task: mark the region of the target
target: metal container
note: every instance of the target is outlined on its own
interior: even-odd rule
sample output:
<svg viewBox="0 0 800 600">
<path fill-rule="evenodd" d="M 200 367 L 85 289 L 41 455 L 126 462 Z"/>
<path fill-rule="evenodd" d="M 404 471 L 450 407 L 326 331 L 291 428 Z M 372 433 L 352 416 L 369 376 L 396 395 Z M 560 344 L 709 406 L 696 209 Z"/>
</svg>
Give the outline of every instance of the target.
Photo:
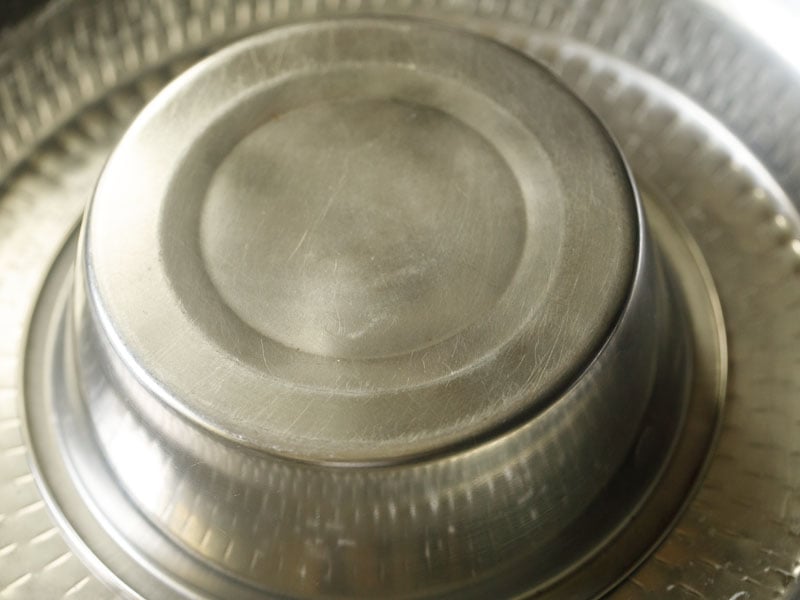
<svg viewBox="0 0 800 600">
<path fill-rule="evenodd" d="M 30 318 L 15 317 L 9 301 L 0 318 L 19 329 L 11 425 L 25 436 L 3 455 L 8 502 L 31 502 L 0 511 L 0 550 L 11 566 L 0 587 L 9 596 L 98 595 L 100 582 L 133 597 L 575 597 L 691 594 L 708 597 L 785 597 L 797 573 L 792 511 L 791 388 L 780 367 L 798 344 L 773 346 L 792 332 L 798 242 L 794 209 L 766 168 L 722 124 L 663 82 L 598 49 L 610 22 L 532 2 L 509 9 L 573 28 L 570 38 L 534 33 L 515 12 L 506 22 L 482 13 L 462 19 L 463 5 L 439 9 L 393 5 L 371 18 L 319 20 L 286 25 L 243 39 L 198 63 L 157 94 L 133 121 L 141 101 L 175 73 L 132 79 L 133 88 L 120 87 L 122 75 L 190 46 L 262 26 L 293 6 L 240 4 L 209 9 L 207 22 L 163 8 L 180 26 L 169 30 L 164 45 L 121 38 L 120 63 L 98 58 L 98 73 L 78 80 L 80 94 L 112 90 L 64 127 L 44 92 L 36 104 L 36 128 L 7 101 L 19 137 L 0 132 L 9 166 L 25 159 L 24 136 L 35 153 L 8 181 L 6 206 L 57 202 L 44 181 L 63 199 L 64 214 L 11 213 L 12 234 L 67 235 L 53 264 L 45 246 L 21 273 L 32 281 L 17 301 Z M 745 466 L 769 453 L 787 452 L 780 486 L 770 488 L 769 469 Z M 102 9 L 57 3 L 38 27 Z M 715 15 L 706 5 L 674 3 L 676 14 Z M 73 548 L 32 567 L 42 547 L 63 548 L 64 539 Z M 302 10 L 351 14 L 357 7 L 302 4 Z M 455 27 L 397 17 L 397 12 L 448 19 Z M 632 26 L 615 41 L 620 53 L 633 52 Z M 79 231 L 69 217 L 91 198 Z M 56 103 L 72 93 L 55 85 Z M 556 74 L 510 46 L 543 60 Z M 47 274 L 38 292 L 34 274 Z M 759 486 L 743 486 L 750 472 Z"/>
</svg>

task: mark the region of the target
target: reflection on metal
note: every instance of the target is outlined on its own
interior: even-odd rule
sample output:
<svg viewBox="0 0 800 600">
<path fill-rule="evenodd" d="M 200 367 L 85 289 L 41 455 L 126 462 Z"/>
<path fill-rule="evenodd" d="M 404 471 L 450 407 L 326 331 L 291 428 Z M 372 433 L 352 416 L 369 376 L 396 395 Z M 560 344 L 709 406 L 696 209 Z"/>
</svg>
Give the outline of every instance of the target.
<svg viewBox="0 0 800 600">
<path fill-rule="evenodd" d="M 10 447 L 0 463 L 7 491 L 0 509 L 0 551 L 10 558 L 0 586 L 8 597 L 102 595 L 97 576 L 125 592 L 160 598 L 167 590 L 221 596 L 360 594 L 508 595 L 536 589 L 553 597 L 596 594 L 645 559 L 613 594 L 771 597 L 790 589 L 798 565 L 792 490 L 796 418 L 792 410 L 798 300 L 797 216 L 787 197 L 793 179 L 771 160 L 790 154 L 731 131 L 714 117 L 716 98 L 705 87 L 729 85 L 701 60 L 686 65 L 659 58 L 675 44 L 681 17 L 691 15 L 691 40 L 722 24 L 700 5 L 671 3 L 656 11 L 661 29 L 648 28 L 649 10 L 626 22 L 609 10 L 600 18 L 543 2 L 513 5 L 503 20 L 483 13 L 464 20 L 469 2 L 428 11 L 516 46 L 546 62 L 602 117 L 617 139 L 644 194 L 647 229 L 637 228 L 638 215 L 613 150 L 567 96 L 559 105 L 572 127 L 549 138 L 542 123 L 524 116 L 544 99 L 538 74 L 511 77 L 509 85 L 492 85 L 526 62 L 476 39 L 411 27 L 415 73 L 358 79 L 373 94 L 354 103 L 327 102 L 244 131 L 241 110 L 200 116 L 217 86 L 191 87 L 241 71 L 221 67 L 237 53 L 231 49 L 160 98 L 121 145 L 99 186 L 78 263 L 78 295 L 73 298 L 74 236 L 60 253 L 38 301 L 26 354 L 25 419 L 44 503 L 24 462 L 16 404 L 20 384 L 14 367 L 7 377 Z M 281 16 L 279 2 L 267 14 L 244 2 L 199 17 L 164 4 L 165 44 L 149 40 L 104 53 L 77 93 L 103 100 L 63 127 L 75 94 L 67 85 L 23 115 L 24 96 L 4 96 L 15 125 L 1 133 L 8 166 L 24 161 L 5 189 L 0 266 L 14 276 L 1 282 L 0 318 L 14 330 L 8 351 L 15 366 L 38 284 L 96 181 L 103 160 L 144 100 L 175 75 L 170 66 L 140 78 L 144 64 L 221 41 Z M 714 282 L 724 310 L 732 368 L 719 442 L 702 485 L 675 528 L 670 527 L 708 453 L 725 372 L 723 325 Z M 283 99 L 361 88 L 336 77 L 289 79 L 281 90 L 247 98 L 256 113 Z M 509 346 L 529 331 L 579 337 L 550 359 Z M 386 192 L 390 164 L 409 146 L 430 148 L 423 161 L 399 163 L 415 182 Z M 590 182 L 605 186 L 606 213 L 579 220 L 584 204 L 569 204 Z M 582 327 L 548 332 L 554 319 L 537 319 L 537 300 L 579 316 Z M 587 253 L 577 294 L 557 295 L 558 285 L 581 250 Z M 381 31 L 368 47 L 410 52 L 391 38 L 400 25 L 361 24 Z M 463 59 L 470 43 L 508 67 L 495 73 Z M 63 4 L 54 14 L 77 19 L 118 9 Z M 247 41 L 237 52 L 287 36 L 308 40 L 313 26 Z M 368 222 L 377 265 L 354 263 Z M 455 337 L 470 341 L 448 354 L 458 365 L 426 360 Z M 278 190 L 272 201 L 284 207 L 259 223 L 262 189 Z M 130 20 L 112 22 L 132 33 L 149 9 L 129 2 Z M 256 164 L 244 170 L 250 156 L 266 157 L 286 175 L 277 179 Z M 455 385 L 468 416 L 438 404 Z M 515 381 L 512 356 L 543 379 Z M 740 125 L 733 101 L 717 111 L 736 132 Z M 642 364 L 625 372 L 614 344 Z M 415 399 L 420 414 L 399 410 L 398 394 Z M 445 173 L 468 184 L 466 191 L 440 186 Z M 403 283 L 364 285 L 364 272 Z M 360 418 L 335 421 L 337 401 Z M 357 192 L 369 193 L 381 210 L 369 213 Z M 220 102 L 241 103 L 230 80 Z M 572 162 L 550 160 L 560 146 L 574 154 Z M 596 226 L 571 240 L 542 238 Z M 50 529 L 47 507 L 55 512 L 65 537 Z M 132 85 L 110 92 L 125 68 Z M 165 143 L 181 116 L 183 138 Z M 291 155 L 320 157 L 308 170 Z M 486 212 L 488 189 L 505 191 Z M 334 246 L 351 259 L 326 263 Z M 446 62 L 451 78 L 427 77 Z M 397 307 L 395 320 L 382 319 L 388 301 Z M 510 382 L 483 395 L 474 386 Z M 701 100 L 709 112 L 676 90 L 677 85 Z M 331 160 L 325 144 L 349 150 Z M 273 391 L 267 399 L 252 392 L 256 383 Z M 191 144 L 195 137 L 213 134 L 214 144 Z M 36 142 L 57 125 L 55 142 Z M 613 394 L 621 386 L 641 387 L 635 394 Z M 610 162 L 581 164 L 581 153 Z M 252 233 L 250 243 L 237 244 L 237 232 Z M 203 102 L 180 99 L 198 88 Z M 201 131 L 210 119 L 222 124 L 217 131 Z M 784 77 L 786 103 L 796 84 Z M 63 544 L 68 540 L 94 576 Z M 282 263 L 267 252 L 275 248 L 287 255 Z M 585 145 L 566 143 L 570 129 Z M 435 62 L 450 47 L 454 60 Z M 748 60 L 771 60 L 754 49 Z M 134 277 L 136 264 L 152 268 Z M 394 136 L 380 135 L 386 121 Z"/>
<path fill-rule="evenodd" d="M 658 220 L 657 240 L 668 252 L 663 266 L 622 159 L 596 120 L 544 70 L 520 55 L 480 38 L 409 21 L 358 20 L 297 26 L 249 39 L 202 63 L 160 95 L 132 126 L 106 165 L 84 220 L 72 296 L 56 291 L 70 284 L 53 281 L 34 319 L 25 375 L 27 418 L 38 477 L 56 510 L 68 524 L 87 518 L 84 504 L 93 505 L 98 524 L 74 532 L 75 544 L 107 565 L 138 554 L 156 574 L 115 577 L 111 582 L 151 597 L 187 587 L 218 597 L 336 595 L 381 596 L 592 595 L 610 586 L 647 552 L 682 506 L 711 444 L 725 377 L 723 327 L 710 280 L 664 219 Z M 76 473 L 75 482 L 51 482 L 53 470 Z"/>
</svg>

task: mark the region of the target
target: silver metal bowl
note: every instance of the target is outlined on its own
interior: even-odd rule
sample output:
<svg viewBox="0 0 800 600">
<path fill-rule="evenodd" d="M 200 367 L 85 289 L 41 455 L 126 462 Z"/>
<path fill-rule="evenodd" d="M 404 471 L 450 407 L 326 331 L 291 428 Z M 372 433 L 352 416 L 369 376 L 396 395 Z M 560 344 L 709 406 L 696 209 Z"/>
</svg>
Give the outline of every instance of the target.
<svg viewBox="0 0 800 600">
<path fill-rule="evenodd" d="M 215 597 L 452 597 L 596 595 L 617 582 L 654 546 L 686 500 L 710 447 L 725 383 L 724 331 L 711 279 L 676 222 L 660 212 L 650 224 L 622 156 L 597 118 L 549 72 L 523 55 L 481 37 L 416 21 L 361 19 L 295 25 L 241 41 L 192 68 L 159 94 L 131 125 L 105 166 L 83 221 L 73 278 L 56 264 L 35 314 L 26 359 L 26 416 L 36 473 L 58 516 L 71 525 L 90 519 L 88 530 L 75 530 L 74 543 L 104 564 L 120 561 L 111 582 L 147 597 L 189 591 Z"/>
<path fill-rule="evenodd" d="M 0 322 L 9 333 L 0 370 L 0 424 L 8 434 L 0 460 L 0 588 L 4 597 L 101 597 L 110 589 L 131 597 L 591 597 L 609 591 L 615 597 L 787 598 L 797 576 L 795 408 L 800 221 L 793 206 L 791 108 L 800 88 L 783 37 L 750 37 L 774 5 L 742 29 L 736 7 L 678 0 L 632 8 L 635 3 L 284 3 L 86 3 L 66 0 L 15 34 L 23 55 L 1 46 L 0 172 L 5 176 L 0 215 Z M 143 103 L 201 54 L 248 33 L 299 21 L 228 47 L 172 83 L 130 124 Z M 448 21 L 457 31 L 419 20 L 305 21 L 314 16 L 366 13 L 414 15 Z M 496 39 L 544 62 L 582 101 L 535 63 L 485 37 Z M 81 238 L 73 224 L 92 195 Z"/>
</svg>

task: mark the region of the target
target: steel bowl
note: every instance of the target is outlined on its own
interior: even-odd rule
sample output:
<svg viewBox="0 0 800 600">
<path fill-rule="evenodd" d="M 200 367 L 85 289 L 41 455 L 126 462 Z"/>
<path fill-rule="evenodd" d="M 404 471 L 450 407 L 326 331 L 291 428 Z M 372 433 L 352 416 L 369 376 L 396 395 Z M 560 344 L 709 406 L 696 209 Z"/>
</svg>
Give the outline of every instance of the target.
<svg viewBox="0 0 800 600">
<path fill-rule="evenodd" d="M 103 596 L 109 589 L 130 597 L 595 597 L 788 598 L 797 576 L 794 407 L 800 229 L 793 205 L 791 122 L 796 87 L 786 37 L 751 39 L 736 6 L 676 0 L 630 12 L 628 3 L 362 3 L 96 4 L 65 0 L 8 37 L 30 55 L 0 47 L 0 150 L 5 180 L 0 215 L 0 319 L 9 334 L 0 376 L 0 425 L 10 432 L 0 460 L 0 591 L 7 597 Z M 201 54 L 268 26 L 272 29 L 226 47 L 161 89 Z M 382 18 L 324 21 L 315 17 L 379 12 Z M 76 216 L 91 198 L 79 231 Z"/>
<path fill-rule="evenodd" d="M 520 53 L 478 36 L 417 21 L 360 19 L 296 25 L 248 38 L 199 63 L 168 86 L 136 118 L 104 166 L 77 240 L 74 279 L 57 264 L 34 314 L 25 367 L 26 416 L 37 478 L 58 517 L 71 524 L 90 518 L 92 530 L 74 532 L 83 553 L 109 564 L 107 537 L 126 568 L 110 582 L 147 597 L 186 592 L 217 597 L 460 597 L 597 594 L 617 582 L 654 546 L 686 500 L 712 440 L 725 382 L 723 325 L 707 269 L 667 214 L 650 223 L 619 149 L 596 116 L 546 69 Z M 72 474 L 65 483 L 53 477 L 53 467 Z M 129 565 L 149 572 L 127 574 Z"/>
</svg>

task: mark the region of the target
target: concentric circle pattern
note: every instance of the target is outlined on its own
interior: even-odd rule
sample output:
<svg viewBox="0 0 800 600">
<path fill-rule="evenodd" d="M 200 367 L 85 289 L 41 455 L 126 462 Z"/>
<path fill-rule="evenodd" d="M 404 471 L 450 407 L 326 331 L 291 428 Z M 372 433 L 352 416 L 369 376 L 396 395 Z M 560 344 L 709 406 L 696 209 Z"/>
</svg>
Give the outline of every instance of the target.
<svg viewBox="0 0 800 600">
<path fill-rule="evenodd" d="M 655 3 L 630 0 L 576 1 L 399 0 L 393 1 L 280 0 L 67 2 L 55 2 L 44 15 L 7 37 L 0 58 L 0 256 L 0 598 L 100 598 L 112 595 L 70 551 L 48 514 L 27 465 L 18 410 L 20 388 L 19 357 L 27 320 L 41 281 L 58 249 L 77 221 L 110 149 L 141 106 L 184 68 L 227 41 L 276 24 L 328 14 L 390 12 L 438 18 L 496 37 L 547 63 L 604 119 L 625 152 L 643 192 L 671 204 L 690 230 L 709 265 L 722 301 L 729 341 L 730 383 L 718 445 L 698 494 L 665 541 L 611 596 L 617 598 L 787 598 L 800 572 L 800 294 L 800 219 L 792 202 L 800 195 L 800 76 L 753 37 L 704 4 L 677 0 Z"/>
</svg>

